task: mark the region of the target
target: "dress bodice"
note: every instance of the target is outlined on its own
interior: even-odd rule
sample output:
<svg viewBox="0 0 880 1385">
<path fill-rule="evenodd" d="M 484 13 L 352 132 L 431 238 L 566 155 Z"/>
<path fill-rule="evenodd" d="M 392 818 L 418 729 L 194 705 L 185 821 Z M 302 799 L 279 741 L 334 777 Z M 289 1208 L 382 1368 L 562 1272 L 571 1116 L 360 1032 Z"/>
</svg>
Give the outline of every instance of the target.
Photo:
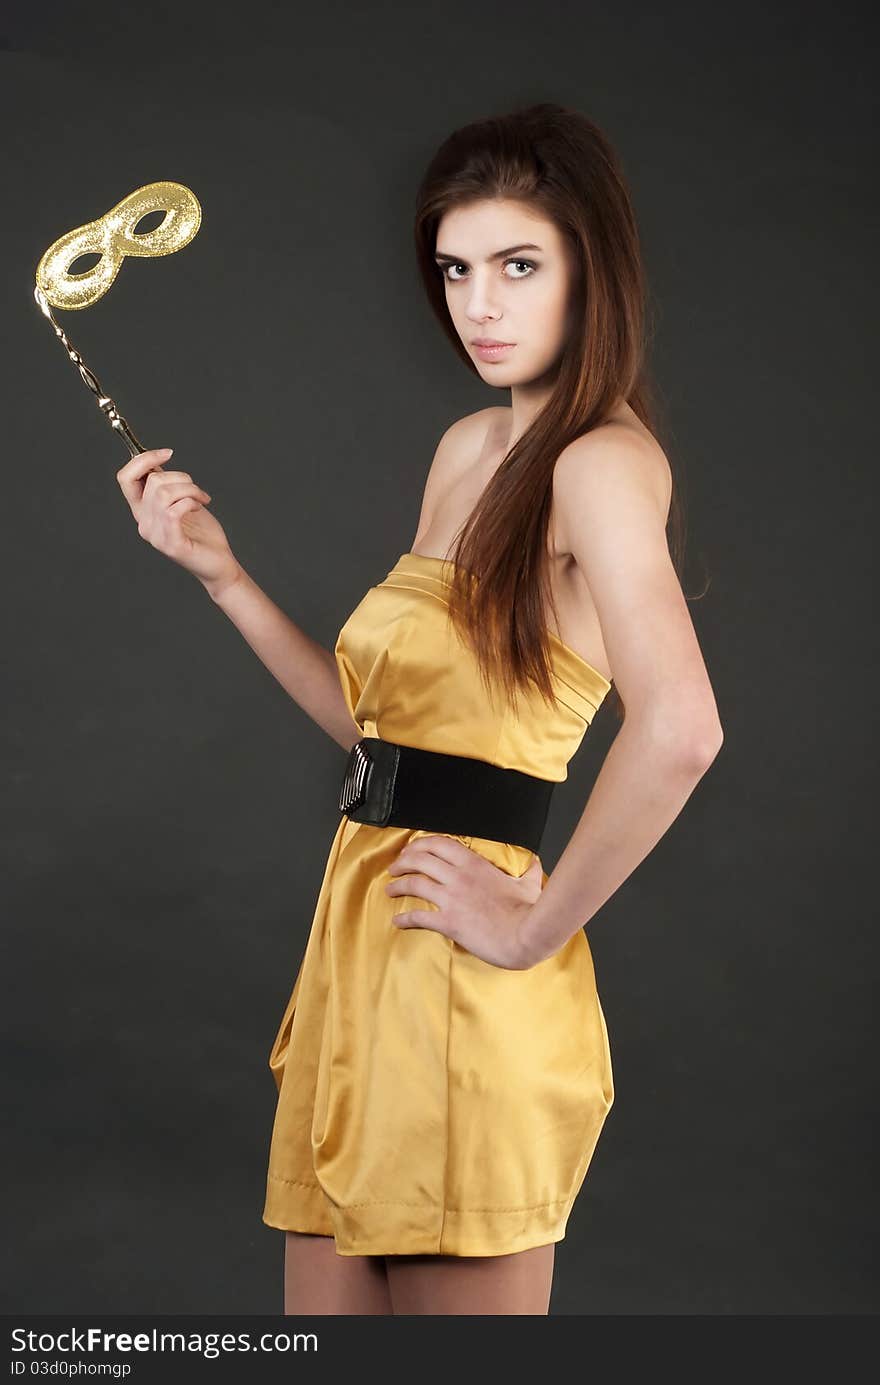
<svg viewBox="0 0 880 1385">
<path fill-rule="evenodd" d="M 408 553 L 402 555 L 383 581 L 370 589 L 339 631 L 335 652 L 347 705 L 362 734 L 425 749 L 478 758 L 553 781 L 564 781 L 569 763 L 611 685 L 607 679 L 554 634 L 550 634 L 553 683 L 558 706 L 552 709 L 536 687 L 518 693 L 514 706 L 488 698 L 474 652 L 462 640 L 448 617 L 448 592 L 453 566 L 450 560 Z"/>
</svg>

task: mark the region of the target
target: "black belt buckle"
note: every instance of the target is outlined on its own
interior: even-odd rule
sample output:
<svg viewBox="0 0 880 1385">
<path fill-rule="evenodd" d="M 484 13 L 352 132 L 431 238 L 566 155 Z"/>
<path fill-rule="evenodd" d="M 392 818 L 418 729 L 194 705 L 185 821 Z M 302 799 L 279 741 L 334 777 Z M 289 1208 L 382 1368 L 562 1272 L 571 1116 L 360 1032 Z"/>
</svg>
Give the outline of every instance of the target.
<svg viewBox="0 0 880 1385">
<path fill-rule="evenodd" d="M 363 737 L 351 747 L 339 798 L 339 810 L 352 820 L 375 825 L 386 825 L 392 808 L 397 770 L 400 756 L 400 746 L 379 738 Z"/>
</svg>

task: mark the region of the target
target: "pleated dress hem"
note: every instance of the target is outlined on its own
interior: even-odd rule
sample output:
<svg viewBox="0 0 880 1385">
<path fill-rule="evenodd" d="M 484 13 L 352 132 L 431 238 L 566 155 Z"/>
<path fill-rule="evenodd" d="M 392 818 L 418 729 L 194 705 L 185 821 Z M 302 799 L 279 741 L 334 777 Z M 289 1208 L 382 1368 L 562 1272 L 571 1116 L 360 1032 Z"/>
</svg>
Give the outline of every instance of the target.
<svg viewBox="0 0 880 1385">
<path fill-rule="evenodd" d="M 333 1236 L 338 1255 L 450 1255 L 468 1257 L 496 1256 L 518 1252 L 564 1239 L 573 1201 L 570 1197 L 537 1207 L 506 1209 L 468 1209 L 382 1202 L 331 1208 L 329 1215 L 326 1195 L 320 1186 L 269 1177 L 263 1223 L 274 1229 Z M 389 1230 L 389 1209 L 395 1209 L 401 1223 L 393 1232 Z"/>
</svg>

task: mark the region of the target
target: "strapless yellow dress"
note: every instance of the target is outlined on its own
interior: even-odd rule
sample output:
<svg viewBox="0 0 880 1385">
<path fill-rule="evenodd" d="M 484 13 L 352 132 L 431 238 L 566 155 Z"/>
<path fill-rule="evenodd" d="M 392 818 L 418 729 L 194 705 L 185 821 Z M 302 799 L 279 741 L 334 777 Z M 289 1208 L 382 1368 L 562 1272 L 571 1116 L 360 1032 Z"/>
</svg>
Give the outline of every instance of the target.
<svg viewBox="0 0 880 1385">
<path fill-rule="evenodd" d="M 611 1054 L 586 933 L 580 928 L 556 954 L 523 971 L 488 964 L 436 930 L 395 928 L 390 918 L 409 908 L 437 909 L 430 900 L 385 894 L 390 864 L 410 839 L 432 833 L 405 827 L 360 824 L 342 815 L 331 845 L 304 956 L 268 1059 L 278 1092 L 262 1221 L 274 1228 L 332 1235 L 339 1254 L 498 1255 L 561 1240 L 613 1099 Z M 475 657 L 446 618 L 451 561 L 406 552 L 379 585 L 371 588 L 340 630 L 334 650 L 347 705 L 362 734 L 436 751 L 474 757 L 557 782 L 567 779 L 567 766 L 612 684 L 555 635 L 551 635 L 557 711 L 551 709 L 534 686 L 520 696 L 515 709 L 493 710 L 482 687 Z M 524 874 L 534 858 L 530 850 L 518 845 L 462 835 L 457 839 L 514 877 Z"/>
</svg>

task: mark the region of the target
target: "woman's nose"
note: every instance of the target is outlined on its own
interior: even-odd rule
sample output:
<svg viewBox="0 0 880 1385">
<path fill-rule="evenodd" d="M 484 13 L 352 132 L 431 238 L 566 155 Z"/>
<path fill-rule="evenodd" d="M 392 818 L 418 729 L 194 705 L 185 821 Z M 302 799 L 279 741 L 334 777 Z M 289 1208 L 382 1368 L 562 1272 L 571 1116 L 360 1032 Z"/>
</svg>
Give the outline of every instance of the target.
<svg viewBox="0 0 880 1385">
<path fill-rule="evenodd" d="M 485 290 L 474 290 L 468 300 L 466 312 L 469 318 L 475 322 L 480 322 L 487 318 L 493 319 L 499 315 L 498 306 Z"/>
</svg>

